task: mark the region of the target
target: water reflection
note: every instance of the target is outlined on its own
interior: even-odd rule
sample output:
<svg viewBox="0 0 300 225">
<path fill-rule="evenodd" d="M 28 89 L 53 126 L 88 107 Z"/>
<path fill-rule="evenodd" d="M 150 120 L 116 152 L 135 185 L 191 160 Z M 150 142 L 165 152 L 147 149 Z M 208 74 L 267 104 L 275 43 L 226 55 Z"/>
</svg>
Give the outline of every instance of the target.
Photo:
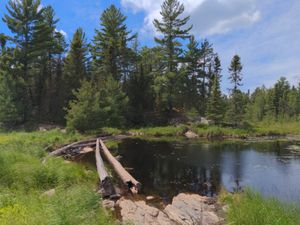
<svg viewBox="0 0 300 225">
<path fill-rule="evenodd" d="M 265 195 L 269 195 L 278 197 L 283 200 L 287 200 L 300 201 L 300 158 L 285 150 L 286 143 L 277 142 L 255 143 L 215 143 L 211 144 L 203 143 L 184 142 L 179 143 L 159 141 L 152 142 L 136 139 L 127 139 L 120 144 L 118 151 L 123 156 L 121 162 L 127 167 L 135 168 L 132 172 L 135 177 L 143 184 L 143 192 L 147 194 L 158 194 L 167 201 L 180 192 L 193 192 L 209 196 L 213 196 L 219 192 L 222 186 L 231 191 L 240 191 L 242 187 L 249 186 L 259 191 Z"/>
</svg>

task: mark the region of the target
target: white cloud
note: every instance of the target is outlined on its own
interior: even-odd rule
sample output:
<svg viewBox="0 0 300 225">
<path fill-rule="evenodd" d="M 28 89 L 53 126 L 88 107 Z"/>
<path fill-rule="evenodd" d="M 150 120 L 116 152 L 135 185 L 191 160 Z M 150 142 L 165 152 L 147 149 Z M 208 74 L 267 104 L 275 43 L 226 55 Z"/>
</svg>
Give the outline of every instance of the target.
<svg viewBox="0 0 300 225">
<path fill-rule="evenodd" d="M 55 29 L 55 31 L 60 33 L 64 36 L 67 37 L 68 36 L 66 32 L 65 31 L 61 29 L 59 30 Z"/>
<path fill-rule="evenodd" d="M 261 6 L 262 20 L 253 27 L 245 32 L 238 34 L 234 32 L 219 36 L 213 37 L 212 41 L 223 62 L 224 74 L 227 78 L 227 68 L 233 55 L 237 53 L 241 56 L 244 67 L 243 71 L 245 84 L 244 89 L 250 88 L 252 91 L 256 86 L 261 85 L 271 86 L 282 76 L 286 76 L 292 85 L 297 85 L 300 80 L 300 30 L 296 28 L 300 27 L 300 0 L 294 0 L 282 1 L 280 0 L 271 0 L 273 1 Z M 228 87 L 228 82 L 225 87 Z"/>
<path fill-rule="evenodd" d="M 234 54 L 240 54 L 244 67 L 243 71 L 244 79 L 244 90 L 250 89 L 252 90 L 259 85 L 271 86 L 282 76 L 287 77 L 291 84 L 296 85 L 300 80 L 300 0 L 194 0 L 180 0 L 185 6 L 186 15 L 191 15 L 190 23 L 193 24 L 193 32 L 199 38 L 208 37 L 221 57 L 223 68 L 223 90 L 226 91 L 230 84 L 227 79 L 227 69 L 231 59 Z M 142 31 L 147 32 L 147 37 L 156 35 L 152 22 L 154 18 L 160 18 L 160 6 L 164 0 L 121 0 L 121 4 L 126 8 L 136 12 L 141 11 L 145 13 L 144 25 Z"/>
<path fill-rule="evenodd" d="M 190 15 L 191 19 L 190 23 L 194 25 L 193 32 L 198 35 L 204 36 L 223 33 L 227 32 L 233 29 L 250 25 L 258 21 L 260 17 L 260 12 L 257 8 L 257 4 L 258 0 L 183 0 L 181 1 L 185 6 L 185 11 L 186 15 Z M 153 32 L 154 28 L 152 23 L 155 18 L 160 18 L 160 8 L 163 0 L 150 1 L 148 0 L 121 0 L 121 4 L 125 7 L 132 10 L 134 12 L 143 11 L 146 15 L 144 21 L 144 25 L 143 30 L 145 30 Z"/>
</svg>

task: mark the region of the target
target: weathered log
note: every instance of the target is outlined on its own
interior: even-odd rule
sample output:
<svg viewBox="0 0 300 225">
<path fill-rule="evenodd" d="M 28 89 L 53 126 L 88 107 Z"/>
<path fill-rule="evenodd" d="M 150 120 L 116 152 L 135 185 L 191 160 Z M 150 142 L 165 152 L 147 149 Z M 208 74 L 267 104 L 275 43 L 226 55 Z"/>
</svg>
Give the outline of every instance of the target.
<svg viewBox="0 0 300 225">
<path fill-rule="evenodd" d="M 94 151 L 95 150 L 91 147 L 87 146 L 87 147 L 82 148 L 80 152 L 80 154 L 84 154 L 89 153 Z"/>
<path fill-rule="evenodd" d="M 80 141 L 74 142 L 70 144 L 64 146 L 56 150 L 51 152 L 49 155 L 52 156 L 60 156 L 66 153 L 67 150 L 71 148 L 76 148 L 76 145 L 82 144 L 89 143 L 92 141 L 94 141 L 95 143 L 96 139 L 90 139 L 92 140 Z"/>
<path fill-rule="evenodd" d="M 116 195 L 116 193 L 111 179 L 106 170 L 101 156 L 100 153 L 99 139 L 97 139 L 96 144 L 95 154 L 97 171 L 100 179 L 101 185 L 101 191 L 103 198 L 105 198 Z"/>
<path fill-rule="evenodd" d="M 138 193 L 139 190 L 140 192 L 141 184 L 127 172 L 118 160 L 115 159 L 105 145 L 101 139 L 98 141 L 100 141 L 101 147 L 108 161 L 112 166 L 125 185 L 127 185 L 130 190 L 135 194 Z"/>
<path fill-rule="evenodd" d="M 60 156 L 66 154 L 69 149 L 73 149 L 85 147 L 94 147 L 96 146 L 96 142 L 98 138 L 88 139 L 90 140 L 81 141 L 73 142 L 73 143 L 66 145 L 48 154 L 51 156 Z M 114 136 L 99 136 L 101 137 L 103 141 L 108 140 L 121 140 L 127 137 L 126 135 L 118 135 Z"/>
</svg>

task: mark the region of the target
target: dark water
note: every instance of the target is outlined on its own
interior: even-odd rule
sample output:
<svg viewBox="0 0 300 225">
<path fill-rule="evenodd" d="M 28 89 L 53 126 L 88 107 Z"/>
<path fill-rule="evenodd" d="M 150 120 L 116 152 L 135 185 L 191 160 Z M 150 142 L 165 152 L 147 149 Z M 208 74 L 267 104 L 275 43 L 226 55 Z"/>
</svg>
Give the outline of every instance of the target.
<svg viewBox="0 0 300 225">
<path fill-rule="evenodd" d="M 229 191 L 234 191 L 239 190 L 245 187 L 249 187 L 260 192 L 265 196 L 272 196 L 284 201 L 300 202 L 300 156 L 285 149 L 290 144 L 277 142 L 253 143 L 211 143 L 189 142 L 180 142 L 148 141 L 137 139 L 128 139 L 119 144 L 118 153 L 122 156 L 121 163 L 126 167 L 133 168 L 129 171 L 143 184 L 143 193 L 147 195 L 158 195 L 167 201 L 180 192 L 192 192 L 212 196 L 218 193 L 223 186 Z"/>
</svg>

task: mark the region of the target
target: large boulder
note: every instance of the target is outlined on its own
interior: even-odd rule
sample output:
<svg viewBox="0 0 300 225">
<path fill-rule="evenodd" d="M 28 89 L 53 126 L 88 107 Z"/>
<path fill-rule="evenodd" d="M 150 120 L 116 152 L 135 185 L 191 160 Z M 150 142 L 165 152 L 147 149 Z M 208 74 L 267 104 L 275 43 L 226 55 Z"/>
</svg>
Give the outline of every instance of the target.
<svg viewBox="0 0 300 225">
<path fill-rule="evenodd" d="M 138 201 L 134 201 L 130 199 L 126 199 L 124 198 L 119 200 L 118 204 L 123 222 L 129 222 L 133 224 L 154 225 L 171 225 L 175 224 L 192 225 L 196 224 L 207 225 L 217 225 L 222 224 L 224 220 L 218 216 L 217 209 L 214 200 L 211 198 L 205 197 L 195 194 L 179 194 L 178 196 L 174 197 L 172 203 L 166 206 L 165 210 L 161 210 L 151 206 L 147 205 L 145 201 L 140 200 Z"/>
</svg>

